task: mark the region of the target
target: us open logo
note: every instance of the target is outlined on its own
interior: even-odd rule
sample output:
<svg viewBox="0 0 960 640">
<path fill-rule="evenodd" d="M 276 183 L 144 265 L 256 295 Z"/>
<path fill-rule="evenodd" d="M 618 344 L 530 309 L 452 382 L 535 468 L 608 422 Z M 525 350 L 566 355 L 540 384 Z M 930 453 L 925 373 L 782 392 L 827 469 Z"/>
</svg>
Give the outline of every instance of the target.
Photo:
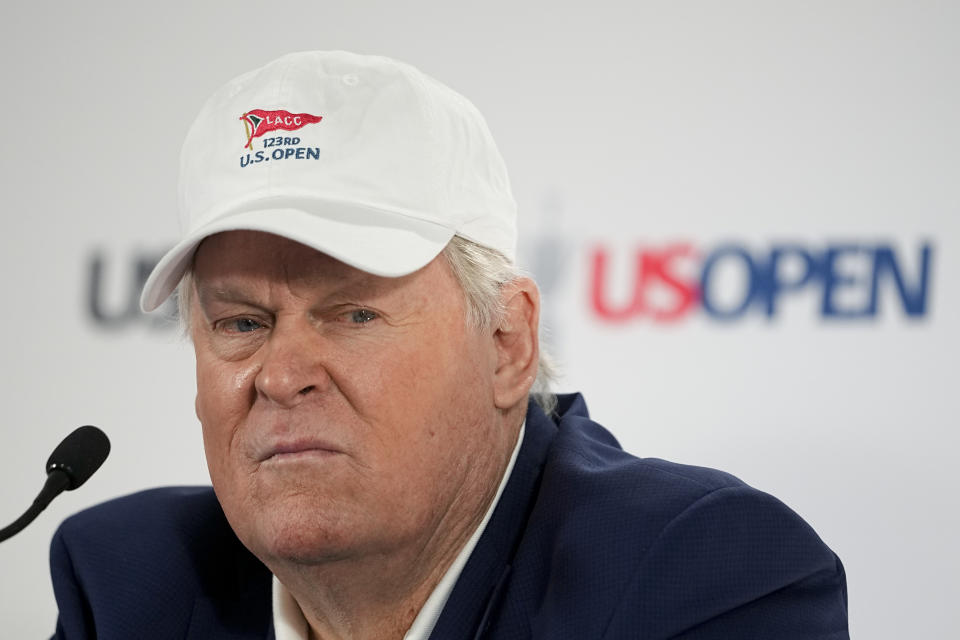
<svg viewBox="0 0 960 640">
<path fill-rule="evenodd" d="M 300 137 L 278 136 L 262 137 L 266 134 L 276 131 L 296 131 L 308 125 L 318 123 L 322 120 L 322 116 L 305 113 L 294 113 L 284 110 L 274 110 L 252 109 L 242 114 L 239 119 L 243 122 L 246 141 L 244 148 L 252 151 L 240 157 L 240 166 L 244 167 L 274 160 L 297 159 L 320 160 L 320 148 L 300 146 Z M 260 142 L 263 150 L 254 150 L 254 142 L 255 138 L 261 138 Z M 271 151 L 265 150 L 272 147 Z"/>
<path fill-rule="evenodd" d="M 244 124 L 247 141 L 243 148 L 252 149 L 253 139 L 260 137 L 267 133 L 278 130 L 295 131 L 307 125 L 320 122 L 323 117 L 305 113 L 294 114 L 284 110 L 277 110 L 269 111 L 261 109 L 253 109 L 241 115 L 240 119 Z"/>
</svg>

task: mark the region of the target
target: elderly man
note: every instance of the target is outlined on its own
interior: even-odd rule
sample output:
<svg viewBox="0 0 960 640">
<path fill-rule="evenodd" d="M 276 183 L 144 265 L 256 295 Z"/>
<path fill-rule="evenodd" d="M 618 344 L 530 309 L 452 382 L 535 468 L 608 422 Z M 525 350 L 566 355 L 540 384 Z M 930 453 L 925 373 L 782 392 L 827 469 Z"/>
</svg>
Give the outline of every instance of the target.
<svg viewBox="0 0 960 640">
<path fill-rule="evenodd" d="M 181 180 L 183 239 L 160 262 L 144 288 L 143 308 L 155 309 L 179 286 L 179 305 L 197 353 L 197 410 L 213 487 L 152 490 L 103 504 L 65 521 L 52 544 L 52 573 L 60 611 L 57 638 L 434 638 L 847 638 L 845 582 L 841 563 L 801 519 L 778 501 L 721 472 L 632 457 L 602 428 L 589 420 L 582 397 L 549 395 L 538 342 L 539 299 L 536 285 L 514 268 L 515 214 L 506 171 L 480 114 L 464 98 L 415 69 L 387 59 L 335 52 L 292 54 L 230 82 L 207 103 L 184 143 Z"/>
</svg>

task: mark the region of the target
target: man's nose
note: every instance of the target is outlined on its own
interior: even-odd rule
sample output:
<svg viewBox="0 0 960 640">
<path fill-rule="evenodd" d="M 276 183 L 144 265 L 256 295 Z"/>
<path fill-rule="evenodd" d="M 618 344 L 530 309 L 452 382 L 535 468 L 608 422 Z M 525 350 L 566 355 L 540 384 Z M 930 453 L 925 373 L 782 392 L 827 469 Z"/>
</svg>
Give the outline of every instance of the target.
<svg viewBox="0 0 960 640">
<path fill-rule="evenodd" d="M 262 349 L 261 367 L 255 379 L 255 386 L 258 396 L 283 407 L 294 407 L 312 394 L 319 393 L 326 389 L 330 382 L 329 374 L 323 363 L 324 346 L 322 337 L 308 321 L 276 326 Z"/>
</svg>

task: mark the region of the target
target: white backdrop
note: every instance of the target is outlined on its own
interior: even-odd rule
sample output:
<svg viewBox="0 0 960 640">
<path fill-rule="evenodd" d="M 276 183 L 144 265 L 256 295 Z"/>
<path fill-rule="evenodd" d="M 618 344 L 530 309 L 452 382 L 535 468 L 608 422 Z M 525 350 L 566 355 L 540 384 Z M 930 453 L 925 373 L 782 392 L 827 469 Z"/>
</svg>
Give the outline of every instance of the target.
<svg viewBox="0 0 960 640">
<path fill-rule="evenodd" d="M 0 266 L 6 276 L 0 380 L 5 412 L 0 520 L 11 521 L 27 507 L 42 483 L 45 457 L 78 424 L 94 423 L 108 431 L 115 449 L 102 470 L 80 491 L 62 496 L 26 531 L 0 546 L 0 637 L 33 638 L 51 634 L 56 613 L 47 571 L 47 546 L 58 521 L 89 504 L 148 486 L 207 482 L 198 426 L 192 412 L 193 375 L 190 349 L 171 328 L 129 312 L 140 269 L 176 239 L 176 161 L 184 132 L 207 95 L 228 79 L 289 51 L 322 48 L 386 54 L 414 64 L 470 97 L 484 112 L 510 168 L 522 219 L 523 257 L 544 288 L 551 343 L 565 366 L 561 388 L 583 390 L 594 414 L 634 453 L 723 468 L 785 500 L 814 526 L 847 565 L 852 635 L 880 639 L 952 637 L 958 627 L 960 517 L 956 505 L 958 302 L 960 123 L 960 4 L 925 0 L 842 2 L 515 2 L 431 2 L 16 3 L 0 21 L 3 230 Z M 795 246 L 774 273 L 783 283 L 798 280 L 811 258 L 815 273 L 802 289 L 786 289 L 769 317 L 761 301 L 772 280 L 758 265 L 753 287 L 759 301 L 724 322 L 696 301 L 669 322 L 653 316 L 670 309 L 708 272 L 707 302 L 729 312 L 748 294 L 746 259 L 719 249 L 738 246 L 762 267 L 776 246 Z M 638 281 L 633 264 L 637 254 L 662 265 Z M 598 279 L 602 303 L 624 316 L 615 322 L 595 311 Z M 608 269 L 597 279 L 593 255 L 605 253 Z M 930 246 L 927 280 L 921 279 L 921 249 Z M 869 313 L 871 278 L 876 274 L 878 303 Z M 691 253 L 663 259 L 666 249 L 682 245 Z M 647 308 L 631 304 L 637 281 Z M 890 255 L 912 308 L 897 288 Z"/>
</svg>

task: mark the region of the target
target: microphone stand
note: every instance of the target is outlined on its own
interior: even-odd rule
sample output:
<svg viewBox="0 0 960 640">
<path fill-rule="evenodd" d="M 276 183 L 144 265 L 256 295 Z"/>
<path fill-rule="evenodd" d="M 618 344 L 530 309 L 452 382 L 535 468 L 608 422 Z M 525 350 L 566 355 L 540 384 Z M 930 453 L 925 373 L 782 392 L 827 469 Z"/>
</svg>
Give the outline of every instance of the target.
<svg viewBox="0 0 960 640">
<path fill-rule="evenodd" d="M 0 542 L 4 541 L 21 531 L 35 519 L 49 504 L 54 498 L 69 487 L 71 482 L 70 477 L 63 471 L 59 469 L 54 469 L 48 475 L 44 486 L 27 511 L 14 522 L 0 531 Z"/>
</svg>

